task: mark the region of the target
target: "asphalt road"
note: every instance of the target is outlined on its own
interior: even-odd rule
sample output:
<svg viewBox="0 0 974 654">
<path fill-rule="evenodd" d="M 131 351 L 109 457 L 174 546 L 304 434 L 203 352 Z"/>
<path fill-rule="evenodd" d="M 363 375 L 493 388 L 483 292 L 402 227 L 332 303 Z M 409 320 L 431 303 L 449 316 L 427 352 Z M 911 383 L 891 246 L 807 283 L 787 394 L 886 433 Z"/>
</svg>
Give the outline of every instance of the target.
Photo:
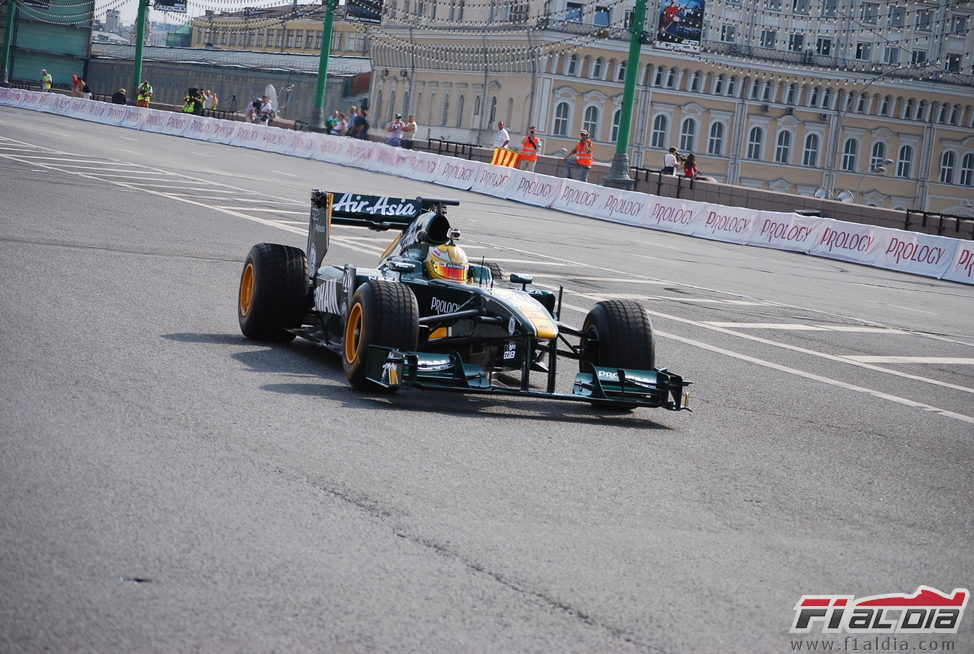
<svg viewBox="0 0 974 654">
<path fill-rule="evenodd" d="M 907 594 L 923 584 L 944 591 L 973 587 L 974 287 L 789 253 L 733 245 L 616 225 L 360 170 L 0 107 L 0 652 L 794 652 L 790 629 L 801 594 Z M 692 379 L 692 413 L 640 410 L 625 415 L 597 413 L 584 404 L 411 392 L 379 397 L 351 390 L 335 356 L 306 342 L 271 347 L 242 338 L 235 317 L 236 288 L 246 251 L 260 241 L 304 246 L 310 189 L 461 199 L 450 215 L 471 258 L 489 257 L 549 288 L 565 287 L 565 319 L 579 324 L 593 302 L 607 297 L 637 297 L 651 314 L 657 334 L 657 363 Z M 372 265 L 391 235 L 337 227 L 330 261 Z M 969 615 L 956 634 L 902 638 L 913 649 L 934 638 L 974 652 L 974 620 Z"/>
</svg>

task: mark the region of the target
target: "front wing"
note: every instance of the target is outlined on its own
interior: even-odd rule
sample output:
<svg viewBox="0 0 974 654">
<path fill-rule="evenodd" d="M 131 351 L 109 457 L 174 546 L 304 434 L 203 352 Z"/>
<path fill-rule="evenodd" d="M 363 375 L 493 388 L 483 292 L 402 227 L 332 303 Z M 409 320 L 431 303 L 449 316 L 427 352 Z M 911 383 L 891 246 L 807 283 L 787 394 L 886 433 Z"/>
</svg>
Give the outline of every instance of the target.
<svg viewBox="0 0 974 654">
<path fill-rule="evenodd" d="M 394 389 L 414 387 L 421 389 L 486 394 L 527 396 L 559 400 L 592 402 L 607 406 L 614 404 L 673 410 L 688 410 L 689 394 L 683 390 L 692 383 L 664 370 L 638 370 L 592 366 L 592 372 L 576 374 L 571 394 L 552 393 L 536 390 L 493 385 L 487 372 L 478 365 L 463 362 L 458 354 L 441 354 L 403 351 L 383 346 L 369 345 L 367 359 L 367 379 L 383 388 Z"/>
</svg>

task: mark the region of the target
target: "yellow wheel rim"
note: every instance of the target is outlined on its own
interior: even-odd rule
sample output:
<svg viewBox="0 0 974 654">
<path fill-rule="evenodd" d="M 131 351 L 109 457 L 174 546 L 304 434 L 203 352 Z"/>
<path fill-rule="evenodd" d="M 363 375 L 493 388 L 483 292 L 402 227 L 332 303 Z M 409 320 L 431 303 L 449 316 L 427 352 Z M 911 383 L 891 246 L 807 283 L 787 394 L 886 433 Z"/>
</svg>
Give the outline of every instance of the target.
<svg viewBox="0 0 974 654">
<path fill-rule="evenodd" d="M 254 293 L 254 279 L 255 281 L 254 267 L 252 262 L 248 262 L 245 268 L 240 282 L 239 301 L 239 307 L 240 315 L 247 316 L 252 306 Z"/>
<path fill-rule="evenodd" d="M 344 351 L 346 363 L 353 364 L 357 361 L 360 343 L 362 336 L 362 328 L 363 314 L 361 304 L 354 302 L 349 313 L 346 325 L 344 340 Z"/>
</svg>

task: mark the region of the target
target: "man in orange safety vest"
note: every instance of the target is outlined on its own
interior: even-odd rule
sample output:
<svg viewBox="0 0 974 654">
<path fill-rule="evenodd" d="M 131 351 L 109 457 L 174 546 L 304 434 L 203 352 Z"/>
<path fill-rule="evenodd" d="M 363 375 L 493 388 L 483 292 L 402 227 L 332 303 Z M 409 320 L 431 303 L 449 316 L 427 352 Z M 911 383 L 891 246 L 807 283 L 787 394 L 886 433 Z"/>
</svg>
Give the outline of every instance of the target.
<svg viewBox="0 0 974 654">
<path fill-rule="evenodd" d="M 572 172 L 576 167 L 579 171 L 579 175 L 577 179 L 586 183 L 593 163 L 594 145 L 586 130 L 580 131 L 580 139 L 578 143 L 572 151 L 568 153 L 564 160 L 567 168 L 567 176 L 570 180 L 575 178 Z M 574 161 L 570 160 L 574 156 Z"/>
<path fill-rule="evenodd" d="M 521 146 L 521 150 L 520 161 L 525 162 L 524 170 L 533 172 L 536 166 L 538 153 L 540 149 L 540 142 L 536 135 L 536 126 L 531 126 L 527 135 L 523 140 Z"/>
</svg>

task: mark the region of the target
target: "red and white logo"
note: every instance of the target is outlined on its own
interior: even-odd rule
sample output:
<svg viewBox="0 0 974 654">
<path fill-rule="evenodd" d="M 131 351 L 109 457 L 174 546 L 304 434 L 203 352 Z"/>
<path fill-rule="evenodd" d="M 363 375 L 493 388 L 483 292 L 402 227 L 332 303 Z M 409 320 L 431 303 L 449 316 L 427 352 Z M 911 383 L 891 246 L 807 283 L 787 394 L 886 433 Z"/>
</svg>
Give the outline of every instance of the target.
<svg viewBox="0 0 974 654">
<path fill-rule="evenodd" d="M 943 634 L 956 633 L 971 593 L 965 588 L 958 588 L 948 594 L 927 586 L 919 586 L 916 592 L 911 595 L 895 594 L 876 595 L 857 599 L 850 595 L 803 595 L 794 608 L 795 616 L 790 632 L 805 634 L 818 627 L 823 634 L 849 633 L 854 634 Z"/>
</svg>

